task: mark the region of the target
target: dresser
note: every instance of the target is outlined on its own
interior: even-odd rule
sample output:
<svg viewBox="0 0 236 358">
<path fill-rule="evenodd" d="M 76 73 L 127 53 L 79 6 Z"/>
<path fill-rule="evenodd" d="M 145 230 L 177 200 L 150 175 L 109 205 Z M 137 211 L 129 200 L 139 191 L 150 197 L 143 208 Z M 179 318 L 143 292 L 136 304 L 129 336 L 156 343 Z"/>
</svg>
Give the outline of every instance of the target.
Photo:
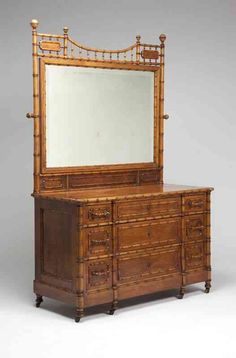
<svg viewBox="0 0 236 358">
<path fill-rule="evenodd" d="M 143 43 L 139 34 L 134 44 L 121 50 L 107 50 L 83 46 L 68 35 L 68 28 L 64 27 L 62 36 L 37 32 L 38 20 L 32 20 L 33 84 L 33 112 L 26 115 L 34 121 L 34 189 L 33 194 L 35 205 L 35 269 L 34 292 L 36 296 L 36 307 L 40 306 L 44 298 L 50 298 L 73 305 L 75 309 L 75 321 L 79 322 L 88 308 L 101 305 L 108 314 L 113 314 L 122 301 L 166 290 L 175 290 L 177 298 L 182 299 L 187 285 L 204 282 L 206 294 L 211 289 L 210 214 L 210 195 L 214 188 L 164 184 L 163 179 L 164 157 L 164 121 L 170 117 L 164 113 L 164 78 L 165 34 L 160 34 L 160 44 Z"/>
<path fill-rule="evenodd" d="M 211 188 L 201 188 L 171 185 L 151 185 L 128 188 L 101 189 L 35 196 L 36 234 L 36 278 L 34 282 L 34 289 L 37 294 L 37 305 L 40 305 L 43 296 L 59 299 L 77 306 L 75 320 L 79 321 L 87 307 L 108 303 L 108 313 L 112 315 L 121 300 L 174 288 L 178 290 L 177 298 L 182 298 L 186 285 L 205 281 L 205 292 L 209 292 L 211 284 L 210 247 L 210 196 Z"/>
</svg>

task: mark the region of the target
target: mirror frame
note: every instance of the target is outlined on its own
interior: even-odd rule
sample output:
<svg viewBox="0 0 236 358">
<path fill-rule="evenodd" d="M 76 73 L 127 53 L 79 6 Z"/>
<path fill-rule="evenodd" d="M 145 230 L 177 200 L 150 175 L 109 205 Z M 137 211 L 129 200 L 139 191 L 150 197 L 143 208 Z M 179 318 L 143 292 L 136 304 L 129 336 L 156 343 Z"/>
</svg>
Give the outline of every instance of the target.
<svg viewBox="0 0 236 358">
<path fill-rule="evenodd" d="M 164 126 L 164 113 L 164 54 L 166 37 L 163 33 L 159 36 L 160 44 L 154 44 L 142 43 L 140 35 L 136 36 L 136 42 L 127 48 L 116 50 L 109 50 L 89 47 L 81 44 L 71 38 L 68 34 L 68 27 L 63 27 L 63 34 L 38 33 L 37 29 L 39 24 L 34 18 L 30 23 L 32 28 L 32 53 L 33 75 L 33 113 L 27 113 L 27 118 L 34 119 L 34 195 L 38 193 L 59 191 L 63 192 L 87 188 L 135 185 L 141 185 L 163 183 L 163 148 Z M 46 88 L 45 83 L 45 66 L 50 64 L 62 66 L 78 66 L 98 68 L 149 71 L 154 72 L 154 135 L 153 162 L 147 163 L 140 163 L 103 165 L 51 168 L 46 168 L 46 143 L 45 130 L 46 126 L 45 109 Z"/>
<path fill-rule="evenodd" d="M 159 82 L 159 67 L 149 66 L 145 66 L 134 64 L 126 64 L 122 63 L 120 64 L 107 62 L 78 60 L 79 59 L 64 59 L 44 58 L 40 60 L 40 107 L 41 147 L 41 169 L 42 173 L 77 173 L 89 171 L 100 171 L 104 172 L 116 169 L 139 169 L 143 168 L 148 169 L 158 167 L 158 154 L 159 150 L 158 146 L 159 128 L 158 124 L 159 112 L 159 106 L 155 105 L 158 101 L 159 95 L 159 86 L 157 85 Z M 46 65 L 70 66 L 79 67 L 85 67 L 123 70 L 144 71 L 154 72 L 154 114 L 153 123 L 154 128 L 153 133 L 153 161 L 146 163 L 139 162 L 137 163 L 129 163 L 101 165 L 94 165 L 59 167 L 46 167 L 46 150 L 47 152 L 46 144 Z"/>
</svg>

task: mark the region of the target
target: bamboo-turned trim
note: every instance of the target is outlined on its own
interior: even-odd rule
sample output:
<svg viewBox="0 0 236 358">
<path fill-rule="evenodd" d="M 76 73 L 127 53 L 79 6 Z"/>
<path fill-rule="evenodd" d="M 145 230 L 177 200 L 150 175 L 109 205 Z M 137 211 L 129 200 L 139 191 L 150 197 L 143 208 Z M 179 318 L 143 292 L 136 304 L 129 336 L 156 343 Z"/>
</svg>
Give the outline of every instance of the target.
<svg viewBox="0 0 236 358">
<path fill-rule="evenodd" d="M 136 37 L 136 62 L 139 63 L 140 61 L 140 41 L 141 37 L 142 36 L 138 35 Z"/>
<path fill-rule="evenodd" d="M 141 41 L 141 36 L 137 34 L 135 43 L 125 48 L 113 50 L 89 47 L 81 44 L 71 38 L 68 34 L 68 27 L 63 27 L 63 34 L 47 34 L 36 31 L 39 24 L 37 20 L 31 20 L 32 34 L 33 77 L 33 96 L 34 108 L 33 113 L 29 113 L 26 117 L 34 119 L 34 193 L 38 193 L 44 190 L 42 182 L 41 184 L 40 176 L 58 174 L 68 175 L 85 173 L 89 174 L 98 171 L 106 180 L 106 174 L 111 172 L 116 174 L 123 170 L 130 172 L 135 169 L 139 170 L 152 168 L 158 170 L 158 178 L 149 181 L 153 183 L 163 183 L 163 115 L 164 109 L 163 104 L 164 82 L 164 47 L 165 35 L 160 35 L 160 44 L 147 44 Z M 45 65 L 51 65 L 74 66 L 143 71 L 152 71 L 154 76 L 154 122 L 153 161 L 149 163 L 139 163 L 111 165 L 89 166 L 50 168 L 46 168 L 46 132 L 45 127 L 46 123 L 45 102 Z M 146 47 L 149 52 L 148 60 L 142 59 L 142 52 Z M 157 48 L 160 53 L 158 60 L 156 54 Z M 39 45 L 44 43 L 48 44 L 45 48 Z M 68 189 L 68 186 L 63 185 L 62 190 Z M 73 53 L 70 51 L 73 46 Z M 154 55 L 151 58 L 152 50 Z M 59 47 L 54 47 L 56 43 Z M 140 179 L 139 184 L 143 184 Z"/>
<path fill-rule="evenodd" d="M 206 262 L 207 276 L 207 280 L 210 284 L 211 280 L 211 255 L 210 257 L 211 249 L 211 215 L 210 211 L 211 203 L 211 194 L 212 193 L 208 192 L 206 194 L 206 206 L 207 210 L 206 219 Z"/>
<path fill-rule="evenodd" d="M 185 196 L 181 195 L 181 202 L 182 202 L 181 206 L 182 210 L 181 225 L 181 231 L 182 229 L 181 236 L 181 265 L 182 283 L 182 287 L 184 288 L 186 285 L 186 271 L 185 246 L 185 206 L 184 197 Z"/>
<path fill-rule="evenodd" d="M 85 267 L 84 259 L 83 244 L 83 240 L 81 232 L 81 230 L 78 230 L 77 238 L 78 252 L 77 265 L 78 263 L 78 277 L 76 287 L 77 285 L 78 289 L 76 299 L 76 308 L 75 321 L 79 321 L 82 316 L 83 318 L 84 312 L 84 265 Z M 83 208 L 79 206 L 79 224 L 80 222 L 83 214 L 82 213 Z"/>
<path fill-rule="evenodd" d="M 33 19 L 30 24 L 32 28 L 32 56 L 33 78 L 33 108 L 34 128 L 34 192 L 37 193 L 40 191 L 40 136 L 39 113 L 39 76 L 38 61 L 37 57 L 38 53 L 37 42 L 37 28 L 39 24 L 37 20 Z"/>
<path fill-rule="evenodd" d="M 112 228 L 112 250 L 113 254 L 112 271 L 112 279 L 113 299 L 112 306 L 110 312 L 111 313 L 112 313 L 117 309 L 118 305 L 118 298 L 117 279 L 117 243 L 116 230 L 116 226 L 114 221 L 113 219 Z M 112 215 L 114 218 L 115 203 L 113 200 L 112 205 Z"/>
<path fill-rule="evenodd" d="M 67 57 L 68 47 L 68 31 L 69 31 L 68 27 L 64 27 L 63 29 L 64 33 L 63 42 L 64 47 L 63 52 L 65 57 Z"/>
<path fill-rule="evenodd" d="M 164 113 L 164 63 L 165 45 L 164 43 L 166 39 L 166 35 L 165 34 L 161 34 L 159 38 L 161 42 L 160 49 L 160 83 L 159 104 L 159 165 L 161 169 L 160 172 L 160 182 L 163 183 L 163 161 L 164 141 L 164 117 L 163 119 Z"/>
</svg>

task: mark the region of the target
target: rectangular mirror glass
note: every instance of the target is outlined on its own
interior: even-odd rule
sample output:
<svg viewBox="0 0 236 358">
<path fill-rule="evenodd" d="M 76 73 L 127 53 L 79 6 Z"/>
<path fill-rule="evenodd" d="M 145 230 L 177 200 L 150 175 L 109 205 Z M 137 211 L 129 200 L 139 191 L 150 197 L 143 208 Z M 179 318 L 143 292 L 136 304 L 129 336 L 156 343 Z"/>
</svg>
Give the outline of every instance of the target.
<svg viewBox="0 0 236 358">
<path fill-rule="evenodd" d="M 46 158 L 46 167 L 69 167 L 134 163 L 148 163 L 153 162 L 154 120 L 154 72 L 150 71 L 110 69 L 55 65 L 46 65 Z"/>
</svg>

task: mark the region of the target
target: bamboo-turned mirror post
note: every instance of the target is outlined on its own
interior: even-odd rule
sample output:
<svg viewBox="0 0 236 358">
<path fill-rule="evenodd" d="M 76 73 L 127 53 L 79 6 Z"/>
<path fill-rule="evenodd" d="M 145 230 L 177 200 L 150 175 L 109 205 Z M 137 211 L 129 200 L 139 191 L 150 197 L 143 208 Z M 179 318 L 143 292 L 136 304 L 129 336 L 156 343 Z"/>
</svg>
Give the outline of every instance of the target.
<svg viewBox="0 0 236 358">
<path fill-rule="evenodd" d="M 63 44 L 64 50 L 63 52 L 65 57 L 67 57 L 68 51 L 68 31 L 69 31 L 68 27 L 64 27 L 63 29 L 64 33 L 64 39 Z"/>
<path fill-rule="evenodd" d="M 141 37 L 142 36 L 138 35 L 136 37 L 136 62 L 139 63 L 140 61 L 140 43 Z"/>
<path fill-rule="evenodd" d="M 164 43 L 166 39 L 166 35 L 165 34 L 161 34 L 159 38 L 161 42 L 160 47 L 160 93 L 159 114 L 159 157 L 160 177 L 160 182 L 163 183 L 163 161 L 164 141 L 164 61 L 165 49 L 165 45 Z"/>
<path fill-rule="evenodd" d="M 39 117 L 39 76 L 38 61 L 37 38 L 37 28 L 39 23 L 37 19 L 33 19 L 30 24 L 32 28 L 32 54 L 33 76 L 33 115 L 30 116 L 34 118 L 34 192 L 39 192 L 40 190 L 40 140 Z"/>
</svg>

